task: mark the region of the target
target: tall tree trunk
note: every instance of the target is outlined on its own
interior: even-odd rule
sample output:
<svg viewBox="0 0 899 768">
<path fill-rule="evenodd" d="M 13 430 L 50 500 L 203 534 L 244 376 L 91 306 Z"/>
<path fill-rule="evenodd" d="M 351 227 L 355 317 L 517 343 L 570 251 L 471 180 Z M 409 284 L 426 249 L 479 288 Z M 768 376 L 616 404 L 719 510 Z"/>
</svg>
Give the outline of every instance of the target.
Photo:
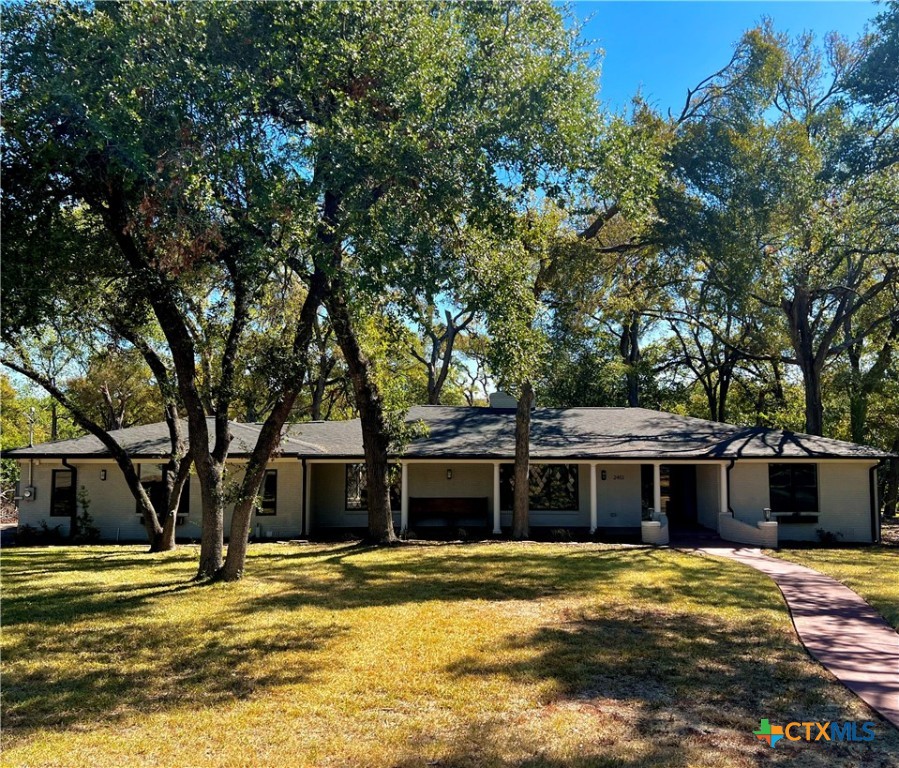
<svg viewBox="0 0 899 768">
<path fill-rule="evenodd" d="M 353 387 L 357 406 L 359 410 L 367 472 L 368 510 L 368 535 L 371 541 L 378 543 L 391 543 L 397 540 L 394 528 L 389 496 L 388 465 L 389 439 L 383 401 L 371 374 L 371 364 L 361 347 L 352 326 L 351 318 L 342 287 L 335 282 L 331 296 L 325 301 L 335 333 L 335 337 L 343 353 Z"/>
<path fill-rule="evenodd" d="M 629 407 L 639 407 L 640 400 L 639 366 L 641 359 L 641 353 L 639 341 L 640 329 L 640 316 L 632 312 L 625 321 L 620 339 L 619 350 L 622 360 L 626 367 L 626 392 Z"/>
<path fill-rule="evenodd" d="M 727 423 L 727 403 L 732 377 L 732 369 L 728 364 L 719 371 L 717 412 L 716 421 L 723 423 Z"/>
<path fill-rule="evenodd" d="M 312 394 L 310 410 L 310 418 L 314 421 L 319 421 L 322 417 L 322 407 L 325 391 L 327 384 L 327 377 L 325 371 L 322 370 L 316 380 Z"/>
<path fill-rule="evenodd" d="M 513 512 L 512 527 L 512 538 L 518 540 L 527 539 L 529 535 L 529 503 L 530 499 L 529 466 L 529 445 L 531 414 L 531 408 L 533 400 L 533 389 L 530 381 L 524 381 L 521 386 L 521 391 L 516 411 L 515 448 Z"/>
<path fill-rule="evenodd" d="M 224 509 L 223 486 L 223 466 L 209 459 L 208 455 L 197 462 L 197 474 L 200 488 L 202 508 L 200 555 L 197 573 L 197 579 L 216 578 L 222 566 L 224 547 Z"/>
<path fill-rule="evenodd" d="M 883 513 L 885 517 L 896 517 L 899 512 L 899 459 L 891 458 L 884 470 L 884 480 Z M 890 451 L 894 453 L 899 453 L 899 436 L 894 441 Z"/>
<path fill-rule="evenodd" d="M 227 554 L 224 563 L 218 576 L 225 581 L 233 581 L 242 578 L 245 566 L 252 513 L 269 459 L 280 442 L 282 429 L 304 384 L 308 367 L 306 355 L 311 340 L 316 319 L 328 286 L 326 276 L 318 269 L 313 275 L 300 315 L 294 335 L 292 350 L 293 365 L 286 373 L 281 385 L 281 394 L 264 423 L 252 452 L 233 512 Z"/>
<path fill-rule="evenodd" d="M 802 367 L 805 407 L 805 430 L 806 434 L 823 436 L 823 406 L 820 375 L 822 374 L 814 363 Z"/>
<path fill-rule="evenodd" d="M 864 377 L 861 368 L 861 356 L 862 350 L 860 341 L 853 343 L 852 316 L 847 316 L 843 324 L 847 347 L 847 356 L 849 364 L 849 377 L 847 385 L 850 419 L 850 431 L 852 442 L 864 443 L 867 431 L 866 424 L 867 399 Z"/>
</svg>

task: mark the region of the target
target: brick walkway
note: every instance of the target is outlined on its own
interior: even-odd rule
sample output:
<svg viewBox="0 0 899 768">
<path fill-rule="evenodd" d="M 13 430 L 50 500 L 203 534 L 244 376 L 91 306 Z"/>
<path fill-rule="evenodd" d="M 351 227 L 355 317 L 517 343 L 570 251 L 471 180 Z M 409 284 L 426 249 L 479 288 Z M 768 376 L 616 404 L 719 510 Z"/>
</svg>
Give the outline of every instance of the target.
<svg viewBox="0 0 899 768">
<path fill-rule="evenodd" d="M 757 549 L 738 547 L 719 541 L 712 543 L 706 539 L 676 544 L 683 548 L 732 559 L 754 568 L 767 575 L 777 583 L 788 605 L 796 631 L 807 651 L 845 685 L 895 726 L 899 729 L 899 634 L 862 598 L 843 584 L 813 569 L 763 554 Z"/>
</svg>

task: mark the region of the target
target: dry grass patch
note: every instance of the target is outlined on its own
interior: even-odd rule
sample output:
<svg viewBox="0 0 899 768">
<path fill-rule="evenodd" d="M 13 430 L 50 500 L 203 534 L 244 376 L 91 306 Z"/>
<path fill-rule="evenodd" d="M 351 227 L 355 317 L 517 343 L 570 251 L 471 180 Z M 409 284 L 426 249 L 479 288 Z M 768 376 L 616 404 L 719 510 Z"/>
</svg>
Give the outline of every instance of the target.
<svg viewBox="0 0 899 768">
<path fill-rule="evenodd" d="M 888 765 L 899 749 L 899 736 L 809 659 L 797 642 L 779 592 L 769 579 L 737 564 L 669 551 L 595 545 L 474 544 L 373 549 L 354 545 L 252 546 L 246 580 L 235 585 L 193 585 L 196 551 L 147 556 L 135 548 L 98 547 L 6 550 L 3 554 L 3 764 L 9 766 L 426 766 L 637 766 Z M 879 738 L 872 746 L 788 746 L 770 750 L 751 736 L 760 719 L 874 719 Z"/>
</svg>

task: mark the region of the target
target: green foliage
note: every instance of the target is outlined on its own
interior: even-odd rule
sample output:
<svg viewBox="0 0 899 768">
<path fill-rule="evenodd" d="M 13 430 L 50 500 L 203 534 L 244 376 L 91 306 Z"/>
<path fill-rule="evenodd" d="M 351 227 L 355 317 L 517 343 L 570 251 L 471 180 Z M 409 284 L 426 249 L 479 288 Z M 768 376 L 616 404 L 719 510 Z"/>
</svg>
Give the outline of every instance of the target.
<svg viewBox="0 0 899 768">
<path fill-rule="evenodd" d="M 73 527 L 71 538 L 72 542 L 85 544 L 99 542 L 101 533 L 99 528 L 94 525 L 93 519 L 89 512 L 91 501 L 86 487 L 82 485 L 78 489 L 76 497 L 77 511 L 72 523 Z"/>
</svg>

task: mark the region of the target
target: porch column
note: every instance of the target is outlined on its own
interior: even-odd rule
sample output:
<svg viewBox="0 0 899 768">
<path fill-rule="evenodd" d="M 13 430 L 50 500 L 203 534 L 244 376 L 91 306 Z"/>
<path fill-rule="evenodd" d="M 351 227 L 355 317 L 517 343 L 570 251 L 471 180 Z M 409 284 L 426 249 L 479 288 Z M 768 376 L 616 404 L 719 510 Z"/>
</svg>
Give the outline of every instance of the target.
<svg viewBox="0 0 899 768">
<path fill-rule="evenodd" d="M 401 519 L 400 523 L 401 533 L 406 533 L 408 529 L 408 515 L 409 505 L 408 482 L 408 469 L 406 461 L 400 462 L 401 478 Z"/>
<path fill-rule="evenodd" d="M 502 533 L 501 527 L 500 492 L 500 462 L 494 462 L 493 467 L 493 532 L 496 536 Z"/>
<path fill-rule="evenodd" d="M 724 513 L 728 512 L 728 478 L 727 465 L 721 463 L 720 468 L 719 493 L 720 497 L 720 512 Z"/>
<path fill-rule="evenodd" d="M 653 464 L 653 507 L 656 514 L 661 514 L 661 482 L 660 463 L 657 462 Z"/>
<path fill-rule="evenodd" d="M 302 465 L 303 479 L 302 477 L 303 494 L 302 536 L 308 536 L 311 532 L 311 492 L 312 466 L 309 462 L 304 460 Z"/>
<path fill-rule="evenodd" d="M 597 466 L 596 462 L 590 465 L 589 478 L 590 500 L 590 535 L 595 534 L 597 527 L 597 480 L 596 482 Z"/>
</svg>

